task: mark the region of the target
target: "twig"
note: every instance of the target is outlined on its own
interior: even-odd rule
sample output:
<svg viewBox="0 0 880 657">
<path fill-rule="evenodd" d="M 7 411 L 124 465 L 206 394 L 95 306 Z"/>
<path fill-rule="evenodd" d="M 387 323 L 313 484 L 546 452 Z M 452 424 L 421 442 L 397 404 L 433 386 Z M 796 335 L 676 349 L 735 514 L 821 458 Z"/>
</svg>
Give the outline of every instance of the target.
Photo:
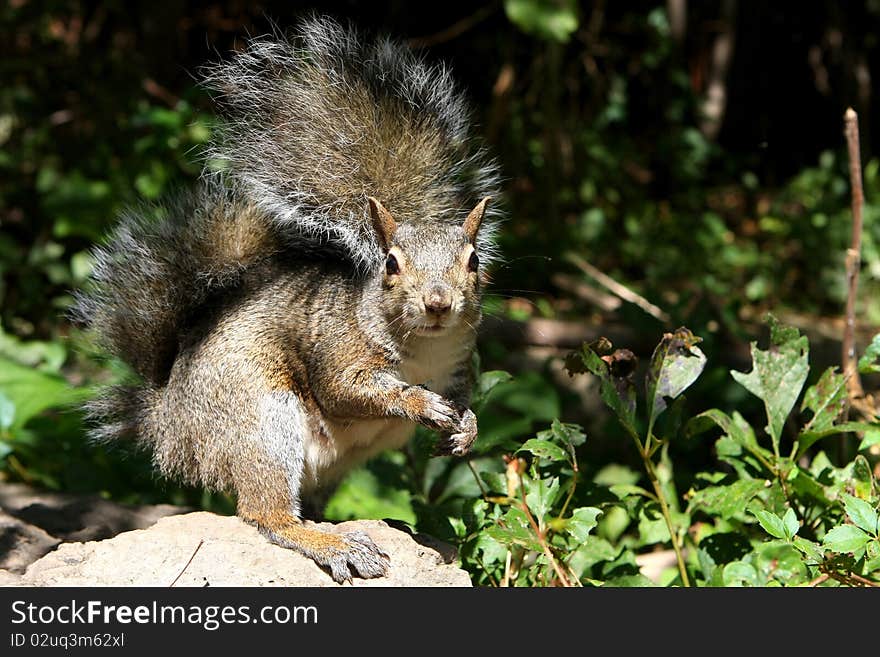
<svg viewBox="0 0 880 657">
<path fill-rule="evenodd" d="M 481 492 L 481 496 L 485 499 L 488 495 L 488 491 L 481 480 L 470 459 L 469 458 L 466 462 L 476 481 Z"/>
<path fill-rule="evenodd" d="M 175 108 L 179 104 L 180 100 L 177 96 L 151 78 L 145 78 L 142 82 L 142 87 L 145 92 L 163 102 L 171 108 Z"/>
<path fill-rule="evenodd" d="M 623 300 L 634 304 L 652 316 L 664 323 L 669 323 L 670 319 L 669 315 L 661 309 L 627 287 L 616 281 L 597 268 L 592 265 L 576 254 L 568 253 L 566 259 L 607 289 L 618 296 Z"/>
<path fill-rule="evenodd" d="M 855 310 L 860 264 L 862 225 L 862 209 L 864 200 L 860 156 L 858 121 L 858 116 L 852 108 L 848 108 L 845 114 L 845 133 L 848 149 L 852 212 L 853 216 L 851 245 L 846 254 L 846 275 L 848 288 L 844 332 L 842 346 L 842 370 L 846 380 L 848 395 L 848 402 L 843 411 L 843 420 L 847 418 L 851 401 L 865 396 L 857 369 L 854 340 L 855 326 Z"/>
<path fill-rule="evenodd" d="M 525 497 L 524 486 L 520 485 L 520 491 L 522 502 L 522 509 L 526 516 L 541 546 L 544 553 L 557 575 L 563 587 L 571 587 L 571 584 L 552 553 L 547 543 L 545 535 L 538 525 L 528 507 Z"/>
<path fill-rule="evenodd" d="M 413 47 L 427 47 L 436 45 L 453 39 L 457 37 L 471 29 L 476 25 L 486 19 L 496 8 L 496 4 L 493 2 L 478 10 L 469 16 L 462 19 L 456 22 L 449 27 L 435 34 L 412 38 L 408 40 L 409 45 Z"/>
<path fill-rule="evenodd" d="M 647 452 L 643 451 L 642 456 L 646 471 L 654 489 L 665 522 L 669 533 L 683 587 L 690 587 L 690 583 L 682 548 L 680 542 L 677 529 L 672 519 L 670 512 L 661 483 L 654 467 L 654 464 Z"/>
<path fill-rule="evenodd" d="M 842 584 L 854 587 L 880 587 L 880 583 L 875 582 L 854 573 L 840 573 L 826 570 L 825 572 L 829 577 Z"/>
<path fill-rule="evenodd" d="M 171 583 L 169 586 L 169 588 L 174 586 L 192 562 L 197 553 L 205 540 L 201 539 L 189 559 L 182 569 Z"/>
<path fill-rule="evenodd" d="M 622 303 L 621 299 L 617 296 L 608 294 L 596 288 L 573 276 L 560 273 L 552 275 L 551 280 L 555 285 L 563 290 L 574 294 L 579 298 L 599 307 L 603 312 L 612 312 L 618 309 Z"/>
<path fill-rule="evenodd" d="M 487 577 L 490 583 L 494 587 L 499 587 L 499 583 L 495 579 L 486 567 L 482 559 L 478 555 L 477 560 L 484 573 Z"/>
<path fill-rule="evenodd" d="M 822 583 L 823 583 L 831 577 L 827 573 L 823 573 L 808 583 L 808 587 L 816 587 Z"/>
</svg>

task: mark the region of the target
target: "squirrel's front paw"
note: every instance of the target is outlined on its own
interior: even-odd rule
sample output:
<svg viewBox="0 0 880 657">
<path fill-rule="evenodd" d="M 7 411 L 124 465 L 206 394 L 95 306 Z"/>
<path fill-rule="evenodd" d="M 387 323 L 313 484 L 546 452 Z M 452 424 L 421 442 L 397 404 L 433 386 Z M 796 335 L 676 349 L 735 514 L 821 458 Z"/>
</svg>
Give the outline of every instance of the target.
<svg viewBox="0 0 880 657">
<path fill-rule="evenodd" d="M 345 547 L 340 549 L 333 549 L 324 554 L 323 565 L 330 569 L 332 578 L 338 583 L 351 582 L 353 572 L 363 578 L 374 578 L 386 575 L 389 567 L 390 559 L 387 553 L 380 549 L 365 532 L 357 531 L 342 534 L 339 538 L 344 542 Z"/>
<path fill-rule="evenodd" d="M 478 434 L 477 421 L 475 414 L 469 409 L 463 411 L 459 425 L 454 433 L 442 437 L 434 452 L 435 456 L 446 455 L 462 456 L 469 452 Z"/>
<path fill-rule="evenodd" d="M 440 395 L 423 388 L 416 388 L 419 392 L 422 406 L 420 410 L 421 422 L 444 433 L 454 433 L 458 431 L 461 421 L 461 415 L 452 403 Z"/>
</svg>

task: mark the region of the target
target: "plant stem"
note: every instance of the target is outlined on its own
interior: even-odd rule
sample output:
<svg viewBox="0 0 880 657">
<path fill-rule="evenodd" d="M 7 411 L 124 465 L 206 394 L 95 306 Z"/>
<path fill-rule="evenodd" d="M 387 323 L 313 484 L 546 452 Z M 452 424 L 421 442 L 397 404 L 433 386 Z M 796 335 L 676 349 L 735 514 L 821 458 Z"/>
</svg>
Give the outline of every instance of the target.
<svg viewBox="0 0 880 657">
<path fill-rule="evenodd" d="M 643 461 L 646 472 L 651 482 L 669 533 L 671 542 L 674 550 L 683 586 L 690 587 L 690 583 L 681 546 L 671 516 L 662 486 L 656 473 L 652 459 L 653 450 L 652 443 L 653 436 L 649 434 L 644 445 L 636 433 L 629 432 L 634 441 L 638 452 Z"/>
<path fill-rule="evenodd" d="M 470 459 L 469 458 L 466 462 L 476 481 L 481 492 L 481 496 L 485 499 L 488 494 L 488 492 L 474 467 Z"/>
<path fill-rule="evenodd" d="M 690 587 L 690 583 L 682 550 L 677 533 L 677 531 L 673 523 L 665 495 L 655 469 L 655 465 L 651 459 L 650 455 L 646 449 L 642 449 L 641 442 L 637 439 L 640 449 L 639 451 L 642 458 L 646 471 L 654 489 L 656 496 L 661 508 L 661 512 L 666 523 L 673 549 L 675 553 L 680 576 L 684 587 Z"/>
<path fill-rule="evenodd" d="M 525 498 L 524 488 L 521 483 L 520 488 L 520 492 L 522 500 L 521 506 L 541 546 L 544 553 L 557 575 L 562 586 L 571 588 L 571 584 L 559 565 L 556 559 L 552 553 L 546 540 L 546 537 L 530 511 Z"/>
<path fill-rule="evenodd" d="M 846 254 L 846 277 L 848 286 L 844 332 L 842 343 L 842 370 L 846 379 L 849 401 L 863 397 L 864 393 L 856 365 L 854 337 L 855 329 L 855 309 L 861 259 L 862 211 L 864 198 L 863 191 L 859 142 L 858 117 L 853 108 L 848 108 L 845 114 L 845 132 L 848 150 L 851 191 L 851 203 L 853 219 L 851 245 Z M 847 417 L 849 402 L 843 412 L 844 421 Z"/>
<path fill-rule="evenodd" d="M 577 469 L 575 469 L 572 476 L 572 480 L 570 488 L 568 494 L 561 510 L 557 517 L 558 519 L 562 519 L 564 517 L 570 502 L 575 492 L 579 477 L 578 476 L 579 473 Z"/>
</svg>

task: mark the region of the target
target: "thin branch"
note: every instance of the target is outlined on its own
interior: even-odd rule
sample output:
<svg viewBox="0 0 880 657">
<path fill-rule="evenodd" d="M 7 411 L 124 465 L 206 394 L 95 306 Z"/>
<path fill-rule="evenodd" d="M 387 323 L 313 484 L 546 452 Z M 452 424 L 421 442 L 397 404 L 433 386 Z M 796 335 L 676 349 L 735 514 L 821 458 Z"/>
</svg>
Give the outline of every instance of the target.
<svg viewBox="0 0 880 657">
<path fill-rule="evenodd" d="M 482 496 L 484 500 L 487 496 L 489 491 L 486 488 L 479 476 L 472 463 L 469 458 L 466 462 L 476 481 L 481 492 L 481 496 Z"/>
<path fill-rule="evenodd" d="M 557 273 L 551 277 L 553 284 L 565 291 L 573 294 L 579 298 L 588 302 L 596 306 L 604 312 L 612 312 L 617 310 L 622 304 L 621 299 L 617 296 L 606 293 L 586 283 L 581 279 L 567 274 Z"/>
<path fill-rule="evenodd" d="M 667 313 L 646 299 L 629 288 L 618 282 L 576 254 L 568 253 L 566 259 L 607 289 L 625 301 L 634 304 L 663 323 L 668 324 L 671 319 Z"/>
<path fill-rule="evenodd" d="M 534 517 L 530 511 L 526 502 L 525 495 L 524 486 L 520 485 L 520 492 L 522 500 L 522 509 L 526 516 L 542 548 L 544 553 L 557 575 L 563 587 L 568 587 L 572 586 L 550 549 L 543 531 L 541 530 Z"/>
<path fill-rule="evenodd" d="M 496 3 L 492 2 L 476 11 L 472 14 L 456 22 L 449 27 L 435 34 L 412 38 L 408 40 L 408 44 L 413 47 L 428 47 L 449 41 L 465 33 L 490 16 L 496 10 Z"/>
<path fill-rule="evenodd" d="M 821 584 L 828 580 L 831 576 L 826 573 L 823 573 L 808 583 L 808 587 L 816 587 Z"/>
<path fill-rule="evenodd" d="M 674 550 L 683 588 L 691 586 L 677 529 L 672 519 L 662 486 L 657 475 L 653 462 L 645 450 L 641 452 L 646 471 L 654 489 L 666 525 L 669 533 L 672 546 Z"/>
<path fill-rule="evenodd" d="M 169 588 L 174 586 L 186 570 L 190 565 L 204 542 L 203 538 L 199 542 L 189 559 L 182 569 L 171 583 L 169 586 Z"/>
<path fill-rule="evenodd" d="M 865 397 L 857 369 L 854 340 L 855 328 L 855 309 L 861 260 L 862 210 L 864 201 L 859 142 L 858 115 L 852 108 L 848 108 L 845 114 L 845 133 L 848 149 L 852 212 L 853 217 L 851 245 L 846 254 L 847 301 L 842 350 L 842 370 L 846 378 L 849 401 Z M 848 405 L 843 412 L 843 418 L 846 419 L 849 410 Z"/>
</svg>

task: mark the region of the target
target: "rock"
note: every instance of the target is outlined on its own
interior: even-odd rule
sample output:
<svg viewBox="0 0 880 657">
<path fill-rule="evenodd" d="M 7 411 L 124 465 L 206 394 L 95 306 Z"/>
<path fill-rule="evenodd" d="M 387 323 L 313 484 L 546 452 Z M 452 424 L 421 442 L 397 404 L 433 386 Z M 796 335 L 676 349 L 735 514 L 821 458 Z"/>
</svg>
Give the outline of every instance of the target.
<svg viewBox="0 0 880 657">
<path fill-rule="evenodd" d="M 26 485 L 3 483 L 0 487 L 0 510 L 30 525 L 36 526 L 51 536 L 64 541 L 89 541 L 112 537 L 121 532 L 149 527 L 162 517 L 189 512 L 190 508 L 164 504 L 158 505 L 132 506 L 110 502 L 97 495 L 82 495 L 39 491 Z M 4 551 L 0 544 L 0 555 Z"/>
<path fill-rule="evenodd" d="M 14 586 L 19 584 L 21 576 L 17 574 L 4 569 L 0 569 L 0 586 Z"/>
<path fill-rule="evenodd" d="M 50 535 L 41 528 L 27 523 L 0 510 L 0 568 L 13 573 L 23 573 L 27 566 L 55 548 L 62 541 Z"/>
<path fill-rule="evenodd" d="M 337 586 L 331 577 L 311 560 L 293 551 L 271 544 L 253 527 L 232 516 L 220 516 L 204 511 L 162 518 L 150 528 L 122 533 L 111 539 L 82 543 L 65 543 L 30 566 L 18 583 L 27 586 L 164 586 L 314 586 Z M 413 536 L 388 526 L 384 521 L 365 520 L 339 523 L 308 523 L 316 527 L 337 532 L 364 531 L 391 557 L 390 571 L 386 577 L 368 580 L 353 578 L 354 586 L 472 586 L 468 574 L 450 562 L 441 555 L 441 551 L 419 543 Z"/>
</svg>

